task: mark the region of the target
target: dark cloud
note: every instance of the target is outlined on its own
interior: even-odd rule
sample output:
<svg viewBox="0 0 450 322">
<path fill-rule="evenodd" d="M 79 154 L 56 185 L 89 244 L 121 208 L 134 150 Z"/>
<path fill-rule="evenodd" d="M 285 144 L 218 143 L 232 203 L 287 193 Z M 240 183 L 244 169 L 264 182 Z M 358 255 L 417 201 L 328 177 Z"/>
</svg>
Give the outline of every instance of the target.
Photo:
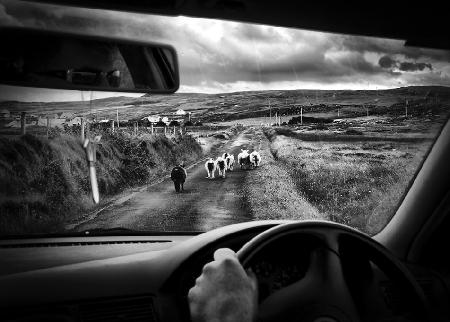
<svg viewBox="0 0 450 322">
<path fill-rule="evenodd" d="M 431 64 L 427 63 L 419 63 L 405 62 L 401 62 L 399 66 L 399 69 L 402 71 L 422 71 L 426 68 L 429 68 L 427 69 L 432 70 L 433 69 Z"/>
<path fill-rule="evenodd" d="M 405 58 L 413 60 L 422 59 L 429 59 L 450 61 L 450 51 L 415 47 L 410 47 L 404 46 L 405 41 L 403 40 L 388 39 L 368 37 L 358 37 L 347 35 L 336 35 L 337 42 L 345 49 L 360 52 L 372 52 L 387 55 L 403 55 Z"/>
<path fill-rule="evenodd" d="M 418 62 L 414 62 L 402 61 L 396 60 L 387 55 L 385 55 L 380 58 L 378 63 L 380 67 L 391 70 L 395 68 L 396 68 L 401 71 L 407 72 L 424 71 L 427 67 L 430 71 L 434 70 L 431 63 Z"/>
<path fill-rule="evenodd" d="M 379 60 L 379 64 L 382 68 L 389 69 L 397 66 L 397 62 L 394 60 L 389 56 L 385 55 L 386 56 L 382 56 Z"/>
</svg>

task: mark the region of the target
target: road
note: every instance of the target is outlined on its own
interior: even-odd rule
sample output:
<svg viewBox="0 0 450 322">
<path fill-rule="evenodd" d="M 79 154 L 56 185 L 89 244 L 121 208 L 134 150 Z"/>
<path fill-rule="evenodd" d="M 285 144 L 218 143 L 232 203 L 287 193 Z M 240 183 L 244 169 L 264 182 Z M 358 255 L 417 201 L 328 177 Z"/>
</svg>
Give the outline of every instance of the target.
<svg viewBox="0 0 450 322">
<path fill-rule="evenodd" d="M 189 170 L 184 193 L 175 193 L 172 180 L 168 179 L 156 184 L 148 186 L 144 191 L 135 194 L 124 202 L 108 207 L 74 227 L 78 232 L 95 228 L 105 228 L 122 227 L 136 230 L 157 231 L 207 231 L 225 225 L 252 220 L 245 198 L 243 187 L 243 182 L 248 170 L 241 170 L 237 166 L 233 172 L 227 172 L 226 178 L 207 179 L 203 160 Z M 241 148 L 255 148 L 252 138 L 254 129 L 248 129 L 229 141 L 218 151 L 210 156 L 216 157 L 226 151 L 233 153 L 236 159 Z"/>
</svg>

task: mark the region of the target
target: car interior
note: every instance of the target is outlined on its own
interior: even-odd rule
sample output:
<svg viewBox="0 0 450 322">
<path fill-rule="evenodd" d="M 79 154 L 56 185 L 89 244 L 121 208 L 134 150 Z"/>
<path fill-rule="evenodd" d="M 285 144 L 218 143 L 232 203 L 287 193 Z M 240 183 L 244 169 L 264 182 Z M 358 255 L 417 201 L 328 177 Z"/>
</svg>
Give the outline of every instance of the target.
<svg viewBox="0 0 450 322">
<path fill-rule="evenodd" d="M 371 237 L 344 224 L 320 220 L 295 221 L 275 220 L 260 220 L 228 225 L 205 232 L 163 232 L 107 231 L 92 236 L 83 232 L 71 235 L 55 234 L 44 236 L 5 236 L 0 239 L 0 318 L 4 321 L 191 321 L 187 295 L 205 264 L 212 260 L 214 251 L 223 247 L 235 250 L 242 265 L 253 270 L 258 277 L 259 305 L 258 321 L 450 321 L 450 257 L 447 252 L 450 244 L 450 123 L 446 121 L 393 217 L 381 231 Z M 431 10 L 400 2 L 357 3 L 337 2 L 263 1 L 249 0 L 93 1 L 51 0 L 52 4 L 170 16 L 184 16 L 238 21 L 336 33 L 400 39 L 408 46 L 450 50 L 450 37 L 446 23 L 445 10 L 437 3 L 426 4 Z"/>
</svg>

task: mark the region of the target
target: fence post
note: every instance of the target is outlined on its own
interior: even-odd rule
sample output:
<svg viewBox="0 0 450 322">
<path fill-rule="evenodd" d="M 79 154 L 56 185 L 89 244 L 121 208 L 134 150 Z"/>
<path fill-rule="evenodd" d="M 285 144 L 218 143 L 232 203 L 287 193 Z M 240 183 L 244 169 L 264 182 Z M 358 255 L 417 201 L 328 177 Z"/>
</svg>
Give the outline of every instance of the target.
<svg viewBox="0 0 450 322">
<path fill-rule="evenodd" d="M 50 124 L 50 119 L 47 115 L 46 119 L 47 125 L 47 139 L 49 138 Z"/>
<path fill-rule="evenodd" d="M 154 130 L 153 123 L 151 123 L 151 134 L 154 134 Z"/>
<path fill-rule="evenodd" d="M 26 134 L 26 112 L 22 112 L 21 115 L 21 134 L 24 135 Z"/>
<path fill-rule="evenodd" d="M 133 123 L 134 127 L 134 135 L 137 136 L 137 122 L 135 122 Z"/>
<path fill-rule="evenodd" d="M 83 116 L 81 119 L 81 140 L 84 144 L 85 138 L 85 119 Z"/>
<path fill-rule="evenodd" d="M 111 133 L 114 133 L 114 120 L 111 120 Z"/>
<path fill-rule="evenodd" d="M 175 137 L 176 133 L 176 126 L 174 126 L 173 130 L 173 134 Z"/>
<path fill-rule="evenodd" d="M 168 127 L 164 126 L 164 135 L 167 136 L 167 128 Z"/>
</svg>

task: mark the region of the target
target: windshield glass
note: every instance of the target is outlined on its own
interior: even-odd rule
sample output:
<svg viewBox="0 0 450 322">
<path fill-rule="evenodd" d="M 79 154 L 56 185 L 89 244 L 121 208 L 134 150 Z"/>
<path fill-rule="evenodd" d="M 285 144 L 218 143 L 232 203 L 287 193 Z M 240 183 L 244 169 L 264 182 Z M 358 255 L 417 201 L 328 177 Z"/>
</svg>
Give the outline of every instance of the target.
<svg viewBox="0 0 450 322">
<path fill-rule="evenodd" d="M 8 26 L 21 26 L 166 43 L 177 49 L 180 69 L 180 91 L 172 95 L 142 95 L 122 93 L 73 91 L 0 86 L 0 236 L 40 233 L 107 232 L 128 233 L 132 230 L 157 232 L 168 231 L 206 231 L 232 223 L 268 219 L 324 219 L 346 224 L 372 235 L 381 230 L 393 215 L 449 114 L 450 92 L 450 54 L 446 51 L 403 46 L 404 41 L 333 34 L 209 19 L 157 16 L 0 0 L 1 23 Z"/>
</svg>

